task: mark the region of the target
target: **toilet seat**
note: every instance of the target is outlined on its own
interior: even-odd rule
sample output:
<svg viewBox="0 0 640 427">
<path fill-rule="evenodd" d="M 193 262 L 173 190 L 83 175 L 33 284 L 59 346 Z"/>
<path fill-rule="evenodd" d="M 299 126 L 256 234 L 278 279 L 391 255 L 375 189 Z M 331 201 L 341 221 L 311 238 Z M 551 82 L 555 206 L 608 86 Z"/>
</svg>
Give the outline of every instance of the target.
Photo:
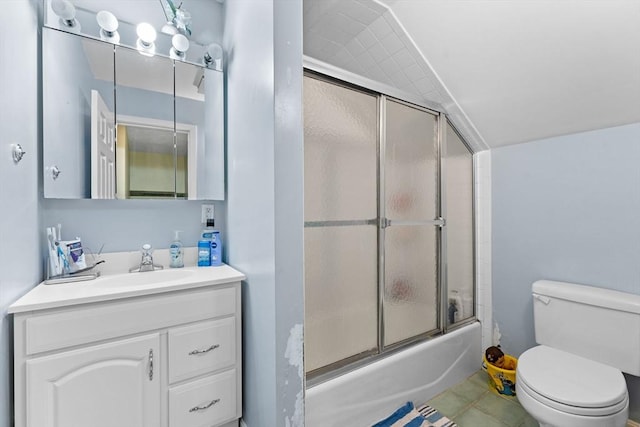
<svg viewBox="0 0 640 427">
<path fill-rule="evenodd" d="M 620 371 L 612 367 L 559 350 L 541 345 L 526 351 L 518 360 L 516 384 L 520 385 L 522 390 L 539 402 L 560 411 L 571 414 L 589 416 L 603 416 L 616 413 L 628 406 L 628 394 L 624 377 Z"/>
</svg>

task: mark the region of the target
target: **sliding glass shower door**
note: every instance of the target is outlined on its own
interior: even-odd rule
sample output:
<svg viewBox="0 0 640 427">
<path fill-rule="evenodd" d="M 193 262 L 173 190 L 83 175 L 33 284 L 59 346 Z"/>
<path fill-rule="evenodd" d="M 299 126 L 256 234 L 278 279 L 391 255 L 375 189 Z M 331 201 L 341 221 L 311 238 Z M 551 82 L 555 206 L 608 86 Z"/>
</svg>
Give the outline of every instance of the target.
<svg viewBox="0 0 640 427">
<path fill-rule="evenodd" d="M 377 97 L 370 94 L 305 76 L 304 83 L 305 131 L 305 215 L 305 367 L 310 371 L 341 361 L 376 352 L 378 344 L 378 313 L 377 194 Z"/>
<path fill-rule="evenodd" d="M 473 272 L 472 171 L 471 154 L 441 113 L 310 73 L 304 76 L 305 181 L 304 186 L 305 208 L 305 370 L 315 377 L 352 363 L 446 331 L 448 327 L 474 317 L 473 307 L 467 307 L 470 294 L 473 305 Z M 448 323 L 451 304 L 460 306 Z M 451 167 L 446 173 L 440 162 L 450 160 Z M 453 285 L 450 296 L 447 288 L 447 273 Z M 451 217 L 451 226 L 443 212 L 448 210 Z M 447 227 L 452 243 L 447 247 Z M 446 140 L 452 140 L 447 152 Z"/>
<path fill-rule="evenodd" d="M 384 261 L 381 266 L 384 270 L 383 318 L 384 322 L 384 347 L 390 346 L 428 333 L 438 328 L 438 271 L 437 231 L 438 203 L 437 116 L 425 110 L 383 97 L 383 167 L 381 173 L 384 195 L 381 209 L 384 218 L 381 232 L 384 244 L 379 248 Z"/>
</svg>

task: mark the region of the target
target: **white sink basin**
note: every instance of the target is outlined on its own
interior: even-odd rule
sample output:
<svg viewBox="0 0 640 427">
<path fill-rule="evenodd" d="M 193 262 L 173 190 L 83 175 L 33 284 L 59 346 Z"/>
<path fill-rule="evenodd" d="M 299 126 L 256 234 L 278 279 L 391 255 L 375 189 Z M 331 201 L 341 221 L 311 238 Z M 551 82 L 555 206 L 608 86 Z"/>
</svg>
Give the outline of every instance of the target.
<svg viewBox="0 0 640 427">
<path fill-rule="evenodd" d="M 141 286 L 156 285 L 167 282 L 171 282 L 188 279 L 194 272 L 193 270 L 177 269 L 165 269 L 139 273 L 141 272 L 102 277 L 96 279 L 92 286 L 101 287 L 116 287 Z"/>
</svg>

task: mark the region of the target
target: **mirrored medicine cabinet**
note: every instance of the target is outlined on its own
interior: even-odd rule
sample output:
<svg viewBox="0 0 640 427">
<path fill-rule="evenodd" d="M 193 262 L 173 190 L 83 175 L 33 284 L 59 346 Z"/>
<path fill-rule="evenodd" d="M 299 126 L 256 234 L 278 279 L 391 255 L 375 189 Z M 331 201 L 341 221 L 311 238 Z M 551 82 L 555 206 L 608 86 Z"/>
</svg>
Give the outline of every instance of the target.
<svg viewBox="0 0 640 427">
<path fill-rule="evenodd" d="M 190 14 L 221 16 L 219 2 L 185 0 L 178 6 L 170 0 L 162 0 L 127 2 L 128 8 L 111 12 L 118 2 L 94 0 L 44 0 L 44 25 L 42 29 L 42 89 L 44 193 L 45 198 L 74 199 L 179 199 L 222 200 L 224 196 L 224 95 L 221 51 L 212 34 L 197 35 Z M 156 33 L 143 39 L 139 24 L 143 19 Z M 109 11 L 106 21 L 104 11 Z"/>
</svg>

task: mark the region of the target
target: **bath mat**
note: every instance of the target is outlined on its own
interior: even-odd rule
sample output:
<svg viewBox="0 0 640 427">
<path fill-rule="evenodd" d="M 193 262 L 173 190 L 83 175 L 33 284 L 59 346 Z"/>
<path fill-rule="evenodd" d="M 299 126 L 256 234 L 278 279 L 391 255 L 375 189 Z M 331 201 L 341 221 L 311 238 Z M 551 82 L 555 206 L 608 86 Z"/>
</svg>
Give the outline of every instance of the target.
<svg viewBox="0 0 640 427">
<path fill-rule="evenodd" d="M 415 408 L 412 402 L 408 402 L 388 417 L 371 427 L 457 427 L 457 425 L 447 418 L 443 416 L 435 409 L 427 405 Z"/>
<path fill-rule="evenodd" d="M 435 408 L 427 405 L 423 405 L 416 409 L 425 418 L 428 423 L 426 426 L 433 427 L 457 427 L 457 424 L 452 421 L 438 412 Z"/>
</svg>

